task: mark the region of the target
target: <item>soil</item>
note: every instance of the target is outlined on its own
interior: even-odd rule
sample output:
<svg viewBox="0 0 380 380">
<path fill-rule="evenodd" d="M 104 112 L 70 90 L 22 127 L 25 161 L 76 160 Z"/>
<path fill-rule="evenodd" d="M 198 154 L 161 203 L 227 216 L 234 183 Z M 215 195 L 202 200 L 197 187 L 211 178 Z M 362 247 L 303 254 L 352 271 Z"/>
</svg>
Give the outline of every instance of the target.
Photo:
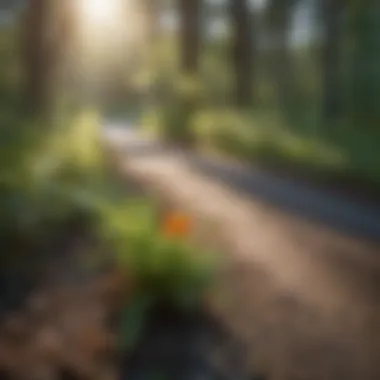
<svg viewBox="0 0 380 380">
<path fill-rule="evenodd" d="M 144 334 L 140 343 L 132 353 L 125 358 L 122 374 L 122 378 L 134 380 L 147 379 L 179 379 L 183 380 L 204 379 L 213 380 L 236 379 L 250 379 L 245 360 L 246 354 L 243 345 L 215 318 L 203 310 L 199 310 L 185 313 L 171 308 L 163 304 L 159 304 L 152 311 Z"/>
<path fill-rule="evenodd" d="M 49 248 L 54 252 L 39 273 L 40 278 L 17 295 L 18 305 L 8 304 L 0 324 L 0 379 L 29 380 L 92 380 L 129 379 L 133 380 L 174 379 L 250 379 L 244 371 L 244 358 L 241 347 L 234 337 L 204 309 L 185 314 L 159 302 L 150 312 L 147 325 L 139 344 L 130 352 L 120 351 L 119 316 L 129 291 L 127 284 L 100 250 L 98 244 L 85 229 L 74 229 L 67 232 Z"/>
<path fill-rule="evenodd" d="M 102 350 L 106 350 L 112 340 L 108 331 L 104 329 L 102 323 L 105 311 L 103 306 L 98 300 L 99 296 L 93 286 L 94 277 L 83 264 L 84 260 L 79 253 L 91 251 L 93 247 L 91 240 L 83 229 L 77 230 L 70 229 L 52 244 L 49 245 L 50 251 L 48 256 L 40 251 L 44 265 L 39 267 L 38 278 L 18 296 L 18 305 L 8 304 L 8 310 L 4 311 L 0 327 L 0 367 L 3 373 L 14 379 L 59 379 L 61 371 L 76 374 L 83 379 L 93 373 L 98 373 L 101 367 L 95 359 Z M 18 273 L 17 281 L 22 280 L 22 273 Z"/>
</svg>

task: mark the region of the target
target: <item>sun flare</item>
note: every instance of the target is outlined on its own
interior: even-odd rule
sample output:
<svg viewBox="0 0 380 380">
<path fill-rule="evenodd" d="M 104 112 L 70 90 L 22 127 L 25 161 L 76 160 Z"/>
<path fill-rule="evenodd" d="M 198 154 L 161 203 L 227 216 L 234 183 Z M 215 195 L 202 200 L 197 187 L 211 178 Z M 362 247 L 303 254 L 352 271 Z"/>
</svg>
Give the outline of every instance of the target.
<svg viewBox="0 0 380 380">
<path fill-rule="evenodd" d="M 119 0 L 80 0 L 79 4 L 82 16 L 88 23 L 93 24 L 111 23 L 117 20 L 120 15 L 121 6 L 122 2 Z"/>
</svg>

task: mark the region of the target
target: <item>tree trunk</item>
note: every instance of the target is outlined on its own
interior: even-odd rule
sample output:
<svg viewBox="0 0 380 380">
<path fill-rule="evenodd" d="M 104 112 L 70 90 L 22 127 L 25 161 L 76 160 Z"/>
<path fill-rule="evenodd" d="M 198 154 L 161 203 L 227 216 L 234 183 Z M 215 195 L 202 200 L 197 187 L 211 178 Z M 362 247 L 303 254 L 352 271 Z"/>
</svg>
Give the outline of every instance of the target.
<svg viewBox="0 0 380 380">
<path fill-rule="evenodd" d="M 75 0 L 66 0 L 59 4 L 60 33 L 58 38 L 60 47 L 59 62 L 60 66 L 59 68 L 61 76 L 58 85 L 65 101 L 65 104 L 70 104 L 78 95 L 78 89 L 77 87 L 80 83 L 78 71 L 76 67 L 80 48 L 75 43 L 81 40 L 78 29 L 79 25 L 78 15 L 75 9 Z"/>
<path fill-rule="evenodd" d="M 233 37 L 232 55 L 234 67 L 235 79 L 235 100 L 237 106 L 250 106 L 253 102 L 254 96 L 253 92 L 254 86 L 254 53 L 255 49 L 254 42 L 254 30 L 252 24 L 252 15 L 250 11 L 248 0 L 230 0 L 230 11 L 232 19 L 234 38 Z"/>
<path fill-rule="evenodd" d="M 176 132 L 172 136 L 177 143 L 188 145 L 194 143 L 194 137 L 191 128 L 191 118 L 196 111 L 198 103 L 198 85 L 199 63 L 201 36 L 201 0 L 179 0 L 180 26 L 180 50 L 181 52 L 180 65 L 182 77 L 180 81 L 181 92 L 179 97 L 175 101 L 176 105 L 172 104 L 172 114 L 176 116 L 171 116 L 172 130 Z"/>
<path fill-rule="evenodd" d="M 358 127 L 371 126 L 377 127 L 380 122 L 380 108 L 379 108 L 380 94 L 380 5 L 377 0 L 368 0 L 364 3 L 358 2 L 353 9 L 354 28 L 353 29 L 353 42 L 354 46 L 353 57 L 352 80 L 352 109 L 351 113 L 355 122 Z"/>
<path fill-rule="evenodd" d="M 195 75 L 198 73 L 199 65 L 201 22 L 200 10 L 201 10 L 201 0 L 179 0 L 179 5 L 181 29 L 180 33 L 181 55 L 181 66 L 182 72 L 186 75 Z"/>
<path fill-rule="evenodd" d="M 34 114 L 40 115 L 46 111 L 48 98 L 48 86 L 50 73 L 49 54 L 47 47 L 47 28 L 49 13 L 47 0 L 29 0 L 29 4 L 26 13 L 24 41 L 25 47 L 24 54 L 26 77 L 26 84 L 25 95 L 27 107 Z"/>
<path fill-rule="evenodd" d="M 155 43 L 159 37 L 161 32 L 160 27 L 160 8 L 162 5 L 159 0 L 146 0 L 143 4 L 144 9 L 146 18 L 147 34 L 148 42 L 151 44 L 155 44 Z"/>
<path fill-rule="evenodd" d="M 340 73 L 340 64 L 342 40 L 342 26 L 344 6 L 344 2 L 341 0 L 330 1 L 332 0 L 322 0 L 322 10 L 324 37 L 323 54 L 322 58 L 323 76 L 322 112 L 324 120 L 328 122 L 336 121 L 342 115 L 342 97 L 343 93 L 342 84 Z"/>
<path fill-rule="evenodd" d="M 295 95 L 295 91 L 294 74 L 292 68 L 290 45 L 291 17 L 295 5 L 297 0 L 270 0 L 268 7 L 270 32 L 274 52 L 273 57 L 273 77 L 275 81 L 275 85 L 277 90 L 277 101 L 279 106 L 286 115 L 292 114 Z"/>
<path fill-rule="evenodd" d="M 58 75 L 63 58 L 63 54 L 66 50 L 71 31 L 69 23 L 70 14 L 69 9 L 69 0 L 64 4 L 48 0 L 29 0 L 26 15 L 24 34 L 24 60 L 26 81 L 25 92 L 26 107 L 34 116 L 41 117 L 49 116 L 55 110 L 57 94 Z"/>
<path fill-rule="evenodd" d="M 294 74 L 292 68 L 291 55 L 289 45 L 289 28 L 290 30 L 288 16 L 285 16 L 281 24 L 278 25 L 277 36 L 276 40 L 277 42 L 275 58 L 275 77 L 277 89 L 278 101 L 280 105 L 287 111 L 288 111 L 294 98 Z"/>
</svg>

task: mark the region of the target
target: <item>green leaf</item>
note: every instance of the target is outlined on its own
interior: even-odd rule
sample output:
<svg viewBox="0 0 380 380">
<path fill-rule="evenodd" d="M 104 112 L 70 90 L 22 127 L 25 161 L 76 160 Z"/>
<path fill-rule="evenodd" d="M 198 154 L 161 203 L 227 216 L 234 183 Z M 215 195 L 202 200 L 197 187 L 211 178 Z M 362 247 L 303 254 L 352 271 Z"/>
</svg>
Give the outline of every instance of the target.
<svg viewBox="0 0 380 380">
<path fill-rule="evenodd" d="M 128 351 L 134 348 L 139 341 L 143 332 L 145 325 L 147 321 L 148 314 L 154 302 L 153 298 L 149 295 L 143 294 L 136 294 L 134 298 L 130 301 L 128 305 L 124 310 L 122 318 L 121 332 L 122 342 L 122 348 Z"/>
</svg>

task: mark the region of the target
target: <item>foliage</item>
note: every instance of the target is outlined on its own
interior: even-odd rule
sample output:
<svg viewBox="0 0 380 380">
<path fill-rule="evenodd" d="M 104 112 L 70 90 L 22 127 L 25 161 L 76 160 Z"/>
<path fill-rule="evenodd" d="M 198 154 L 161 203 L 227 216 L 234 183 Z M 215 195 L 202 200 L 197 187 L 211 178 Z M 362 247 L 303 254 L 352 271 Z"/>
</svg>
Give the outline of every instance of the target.
<svg viewBox="0 0 380 380">
<path fill-rule="evenodd" d="M 160 223 L 156 214 L 154 206 L 145 200 L 132 199 L 127 201 L 122 205 L 104 205 L 101 210 L 100 227 L 101 235 L 107 239 L 113 246 L 117 256 L 117 260 L 121 268 L 125 268 L 133 278 L 139 290 L 143 293 L 148 294 L 155 299 L 165 300 L 180 307 L 187 307 L 196 306 L 202 297 L 204 290 L 212 279 L 215 268 L 215 258 L 212 254 L 193 247 L 185 239 L 168 236 L 160 228 Z"/>
<path fill-rule="evenodd" d="M 127 300 L 123 316 L 123 343 L 126 348 L 133 346 L 143 328 L 147 313 L 158 302 L 162 302 L 184 310 L 197 307 L 202 303 L 205 293 L 212 282 L 217 270 L 217 263 L 216 258 L 213 254 L 191 246 L 184 236 L 188 226 L 184 224 L 183 217 L 177 217 L 169 218 L 166 223 L 161 223 L 155 211 L 154 205 L 145 199 L 131 199 L 120 204 L 110 204 L 106 201 L 99 209 L 99 233 L 113 248 L 116 254 L 118 268 L 127 276 L 132 279 L 134 292 L 131 300 Z M 168 223 L 180 224 L 169 227 Z"/>
<path fill-rule="evenodd" d="M 251 161 L 261 161 L 278 165 L 287 165 L 291 164 L 296 167 L 314 169 L 325 175 L 336 176 L 352 176 L 366 179 L 380 185 L 380 153 L 376 148 L 380 136 L 377 131 L 359 131 L 348 124 L 333 131 L 328 131 L 312 128 L 304 124 L 290 126 L 282 123 L 279 116 L 262 112 L 247 113 L 231 110 L 212 110 L 198 113 L 194 120 L 193 129 L 198 139 L 199 143 L 207 148 L 215 148 L 220 151 Z"/>
<path fill-rule="evenodd" d="M 122 348 L 128 352 L 136 346 L 143 332 L 147 319 L 150 308 L 153 306 L 153 299 L 149 295 L 143 294 L 135 294 L 124 309 L 122 315 L 122 322 L 120 335 L 121 335 Z"/>
<path fill-rule="evenodd" d="M 8 106 L 9 108 L 8 113 L 11 112 L 14 107 L 14 103 L 18 101 L 17 96 L 19 95 L 22 78 L 22 73 L 19 54 L 16 43 L 19 32 L 15 26 L 14 28 L 0 29 L 0 100 L 2 108 L 1 110 L 2 116 Z"/>
<path fill-rule="evenodd" d="M 234 84 L 231 38 L 208 37 L 203 40 L 198 79 L 202 86 L 197 101 L 187 108 L 182 100 L 178 58 L 181 47 L 174 38 L 164 37 L 162 42 L 165 47 L 161 52 L 164 59 L 152 65 L 160 72 L 155 81 L 155 97 L 144 111 L 142 125 L 166 137 L 172 136 L 174 140 L 194 139 L 203 146 L 213 147 L 238 157 L 267 164 L 293 166 L 294 170 L 310 170 L 328 178 L 349 176 L 380 183 L 379 160 L 378 110 L 376 106 L 379 93 L 378 78 L 379 71 L 378 58 L 379 7 L 374 0 L 366 6 L 357 1 L 342 3 L 342 30 L 328 29 L 328 23 L 338 15 L 332 13 L 337 7 L 322 8 L 322 2 L 276 1 L 267 1 L 262 9 L 256 11 L 253 32 L 258 39 L 256 43 L 254 92 L 256 96 L 255 103 L 250 109 L 243 112 L 231 108 Z M 310 33 L 314 28 L 320 32 L 312 35 L 308 41 L 292 43 L 295 16 L 302 11 L 310 11 Z M 333 58 L 339 60 L 340 73 L 335 83 L 328 82 L 329 70 L 333 73 L 336 68 L 333 62 L 327 62 L 325 56 L 329 39 L 338 38 L 338 44 L 343 47 Z M 324 108 L 328 94 L 335 95 L 340 105 L 336 118 L 332 121 L 327 120 Z M 211 16 L 220 21 L 226 14 Z M 320 33 L 327 30 L 333 34 L 324 36 Z M 340 91 L 328 86 L 338 85 Z"/>
<path fill-rule="evenodd" d="M 149 113 L 145 114 L 143 122 L 145 128 L 159 132 L 162 136 L 168 140 L 183 143 L 191 143 L 193 139 L 191 128 L 192 117 L 195 111 L 202 102 L 202 88 L 198 80 L 193 77 L 176 76 L 169 82 L 165 84 L 165 91 L 164 95 L 167 101 L 162 107 L 152 108 Z"/>
<path fill-rule="evenodd" d="M 364 121 L 367 127 L 377 127 L 380 121 L 380 117 L 378 105 L 380 97 L 380 56 L 379 52 L 380 42 L 380 5 L 376 2 L 370 2 L 365 5 L 358 3 L 351 5 L 351 34 L 353 43 L 350 70 L 351 84 L 350 89 L 352 94 L 351 103 L 351 115 L 359 128 Z"/>
<path fill-rule="evenodd" d="M 42 234 L 46 239 L 53 226 L 61 225 L 77 214 L 87 213 L 90 208 L 88 191 L 94 192 L 96 184 L 100 183 L 101 169 L 99 154 L 99 148 L 96 142 L 96 120 L 89 113 L 64 121 L 58 126 L 44 125 L 38 122 L 24 120 L 8 109 L 2 112 L 0 130 L 1 139 L 0 156 L 0 190 L 1 194 L 0 211 L 1 238 L 3 243 L 12 244 L 20 240 L 24 240 L 26 244 L 34 244 L 41 239 Z"/>
</svg>

